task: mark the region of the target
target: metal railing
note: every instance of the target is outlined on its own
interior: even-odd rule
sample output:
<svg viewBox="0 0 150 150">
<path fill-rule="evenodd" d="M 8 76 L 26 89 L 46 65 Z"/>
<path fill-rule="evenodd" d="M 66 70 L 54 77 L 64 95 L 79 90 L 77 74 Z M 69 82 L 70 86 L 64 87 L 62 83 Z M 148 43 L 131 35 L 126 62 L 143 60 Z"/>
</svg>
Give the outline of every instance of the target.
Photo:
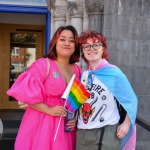
<svg viewBox="0 0 150 150">
<path fill-rule="evenodd" d="M 136 123 L 145 129 L 150 132 L 150 123 L 146 121 L 140 117 L 137 116 L 136 121 Z"/>
</svg>

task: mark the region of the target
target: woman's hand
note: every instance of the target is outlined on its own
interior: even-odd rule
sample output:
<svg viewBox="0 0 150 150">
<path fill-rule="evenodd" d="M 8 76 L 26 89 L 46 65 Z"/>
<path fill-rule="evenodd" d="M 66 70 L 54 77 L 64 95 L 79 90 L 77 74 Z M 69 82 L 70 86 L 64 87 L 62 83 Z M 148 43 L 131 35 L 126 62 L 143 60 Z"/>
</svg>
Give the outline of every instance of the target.
<svg viewBox="0 0 150 150">
<path fill-rule="evenodd" d="M 75 118 L 73 119 L 69 121 L 68 121 L 67 125 L 72 131 L 76 126 L 76 119 Z"/>
<path fill-rule="evenodd" d="M 49 107 L 47 104 L 43 103 L 39 103 L 31 105 L 29 105 L 20 101 L 18 101 L 19 108 L 24 109 L 25 109 L 29 106 L 39 111 L 43 112 L 52 116 L 61 116 L 65 117 L 67 113 L 66 107 L 65 109 L 63 106 L 55 106 Z"/>
<path fill-rule="evenodd" d="M 61 116 L 65 117 L 67 115 L 67 111 L 66 108 L 65 108 L 62 106 L 52 106 L 54 107 L 50 107 L 49 110 L 49 114 L 53 116 Z"/>
<path fill-rule="evenodd" d="M 18 101 L 19 108 L 24 109 L 26 109 L 28 106 L 29 105 L 20 101 Z"/>
<path fill-rule="evenodd" d="M 43 103 L 39 103 L 41 104 L 36 104 L 30 105 L 31 107 L 35 109 L 50 115 L 53 116 L 61 116 L 65 117 L 67 115 L 67 111 L 66 108 L 65 108 L 62 106 L 56 106 L 50 107 L 47 105 Z M 18 101 L 19 108 L 24 109 L 26 109 L 29 105 L 20 101 Z"/>
<path fill-rule="evenodd" d="M 124 122 L 119 126 L 118 126 L 117 130 L 117 134 L 116 134 L 118 138 L 118 139 L 122 139 L 128 132 L 131 124 L 130 119 L 128 115 L 126 115 Z"/>
</svg>

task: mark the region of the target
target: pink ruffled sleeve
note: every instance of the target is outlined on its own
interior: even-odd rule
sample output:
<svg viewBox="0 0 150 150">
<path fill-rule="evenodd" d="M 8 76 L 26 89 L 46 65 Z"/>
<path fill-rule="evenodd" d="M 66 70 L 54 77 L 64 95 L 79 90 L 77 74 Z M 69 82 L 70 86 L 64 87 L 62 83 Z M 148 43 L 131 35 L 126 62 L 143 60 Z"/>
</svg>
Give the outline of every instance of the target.
<svg viewBox="0 0 150 150">
<path fill-rule="evenodd" d="M 42 102 L 44 102 L 46 98 L 46 94 L 44 84 L 45 78 L 46 80 L 47 63 L 45 59 L 43 58 L 41 58 L 34 62 L 28 70 L 20 75 L 12 86 L 7 92 L 7 95 L 14 97 L 15 99 L 28 104 L 34 104 Z"/>
</svg>

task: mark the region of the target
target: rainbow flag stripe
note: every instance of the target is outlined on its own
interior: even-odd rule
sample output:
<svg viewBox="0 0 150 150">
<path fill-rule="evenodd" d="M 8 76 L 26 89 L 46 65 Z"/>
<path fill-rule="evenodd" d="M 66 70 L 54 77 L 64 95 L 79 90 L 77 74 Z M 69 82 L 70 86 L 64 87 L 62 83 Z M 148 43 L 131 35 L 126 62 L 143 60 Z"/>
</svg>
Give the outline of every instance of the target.
<svg viewBox="0 0 150 150">
<path fill-rule="evenodd" d="M 67 101 L 67 107 L 70 112 L 75 112 L 86 100 L 90 97 L 90 93 L 86 91 L 86 90 L 84 86 L 80 81 L 78 78 L 75 78 L 70 91 Z"/>
</svg>

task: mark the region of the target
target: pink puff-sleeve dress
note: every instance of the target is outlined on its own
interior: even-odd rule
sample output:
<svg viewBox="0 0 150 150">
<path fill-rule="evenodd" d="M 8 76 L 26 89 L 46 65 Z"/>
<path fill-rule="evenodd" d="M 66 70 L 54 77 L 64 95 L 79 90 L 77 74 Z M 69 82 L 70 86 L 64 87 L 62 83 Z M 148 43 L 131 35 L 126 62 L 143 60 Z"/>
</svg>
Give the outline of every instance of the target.
<svg viewBox="0 0 150 150">
<path fill-rule="evenodd" d="M 25 112 L 16 138 L 15 145 L 15 150 L 75 150 L 75 129 L 71 132 L 64 132 L 64 117 L 62 117 L 61 121 L 55 141 L 54 142 L 54 138 L 60 118 L 61 117 L 54 116 L 56 117 L 41 112 L 34 109 L 30 107 L 28 107 Z M 15 99 L 28 104 L 34 104 L 42 102 L 50 106 L 60 105 L 63 106 L 64 102 L 61 97 L 67 85 L 62 77 L 55 61 L 49 59 L 50 63 L 50 71 L 47 77 L 47 63 L 45 58 L 41 58 L 36 60 L 27 71 L 21 74 L 13 85 L 7 92 L 8 95 L 14 97 Z M 79 79 L 79 75 L 80 77 L 81 70 L 78 66 L 74 64 L 74 72 Z"/>
</svg>

